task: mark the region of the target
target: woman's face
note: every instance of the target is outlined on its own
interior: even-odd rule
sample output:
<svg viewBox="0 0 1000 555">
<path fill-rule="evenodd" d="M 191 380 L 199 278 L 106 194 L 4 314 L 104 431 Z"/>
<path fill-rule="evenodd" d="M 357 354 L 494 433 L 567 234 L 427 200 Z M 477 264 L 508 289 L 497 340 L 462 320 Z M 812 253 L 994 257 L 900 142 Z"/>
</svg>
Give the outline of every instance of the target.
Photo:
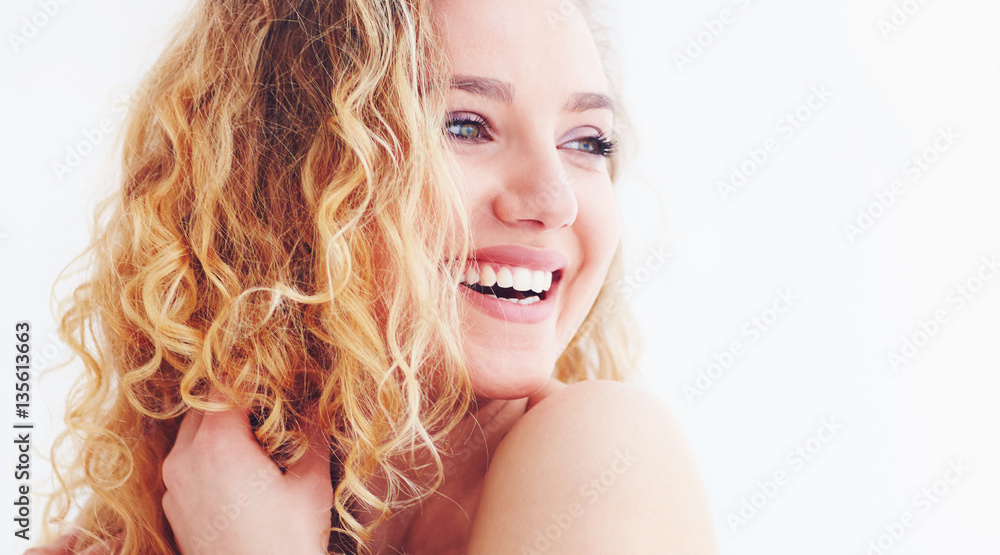
<svg viewBox="0 0 1000 555">
<path fill-rule="evenodd" d="M 459 165 L 473 231 L 473 264 L 461 289 L 466 346 L 475 390 L 480 397 L 511 399 L 533 394 L 550 378 L 561 349 L 571 339 L 595 301 L 619 241 L 619 222 L 609 174 L 608 159 L 613 112 L 598 51 L 582 14 L 564 0 L 437 0 L 434 6 L 444 37 L 452 72 L 447 132 Z M 517 302 L 487 296 L 491 292 L 522 299 Z"/>
</svg>

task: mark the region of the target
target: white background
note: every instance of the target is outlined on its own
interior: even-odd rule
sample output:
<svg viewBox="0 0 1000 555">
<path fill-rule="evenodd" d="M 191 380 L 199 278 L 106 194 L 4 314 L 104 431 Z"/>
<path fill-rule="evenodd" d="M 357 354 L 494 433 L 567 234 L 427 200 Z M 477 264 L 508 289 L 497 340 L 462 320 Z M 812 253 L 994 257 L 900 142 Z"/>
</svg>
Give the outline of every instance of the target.
<svg viewBox="0 0 1000 555">
<path fill-rule="evenodd" d="M 1000 279 L 977 280 L 985 258 L 1000 255 L 1000 200 L 995 166 L 999 149 L 1000 7 L 992 0 L 844 0 L 836 3 L 781 0 L 674 2 L 619 0 L 611 17 L 624 76 L 624 101 L 640 140 L 618 194 L 635 293 L 630 299 L 648 342 L 640 381 L 670 405 L 685 429 L 706 483 L 723 554 L 990 554 L 1000 552 L 998 406 Z M 66 175 L 52 169 L 104 122 L 114 133 L 121 127 L 123 100 L 158 54 L 171 23 L 187 2 L 68 2 L 16 50 L 9 38 L 41 10 L 37 1 L 14 0 L 0 7 L 6 132 L 1 135 L 4 172 L 0 220 L 0 342 L 12 346 L 15 321 L 30 320 L 39 370 L 68 353 L 55 336 L 49 293 L 57 272 L 87 244 L 92 207 L 117 167 L 108 135 Z M 59 423 L 72 370 L 35 377 L 33 477 L 36 491 L 50 487 L 43 476 L 54 423 Z M 4 468 L 12 468 L 13 371 L 2 370 L 0 380 Z M 2 471 L 0 533 L 11 539 L 12 471 Z M 881 552 L 870 547 L 908 511 L 914 519 L 897 540 L 884 535 Z M 752 173 L 741 187 L 724 194 L 718 186 L 743 164 Z M 898 179 L 906 188 L 886 209 L 873 204 Z M 906 337 L 922 345 L 895 369 L 888 355 L 901 352 Z M 743 347 L 725 368 L 709 368 L 735 341 Z M 759 166 L 751 159 L 769 137 L 778 146 Z M 941 310 L 945 320 L 929 338 L 919 330 Z M 951 463 L 968 468 L 950 483 L 942 482 Z M 772 311 L 781 292 L 796 299 L 782 312 Z M 844 231 L 866 214 L 872 217 L 856 235 Z M 940 130 L 951 130 L 954 142 L 934 144 Z M 790 114 L 800 119 L 793 134 L 781 122 Z M 829 90 L 829 98 L 809 103 L 812 90 Z M 958 287 L 977 289 L 959 306 Z M 929 160 L 918 177 L 912 156 Z M 649 256 L 652 251 L 669 253 L 666 265 Z M 824 421 L 835 423 L 835 434 L 819 433 Z M 727 23 L 705 26 L 728 9 Z M 751 334 L 755 318 L 770 323 Z M 784 471 L 782 484 L 767 484 Z"/>
</svg>

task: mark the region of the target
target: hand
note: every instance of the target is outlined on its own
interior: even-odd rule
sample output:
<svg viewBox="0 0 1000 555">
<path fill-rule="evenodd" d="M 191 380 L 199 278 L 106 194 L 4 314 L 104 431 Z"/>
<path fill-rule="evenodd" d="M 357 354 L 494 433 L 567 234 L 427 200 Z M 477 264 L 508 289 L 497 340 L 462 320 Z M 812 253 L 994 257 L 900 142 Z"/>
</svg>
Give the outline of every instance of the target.
<svg viewBox="0 0 1000 555">
<path fill-rule="evenodd" d="M 79 552 L 73 550 L 73 546 L 80 534 L 78 529 L 60 536 L 53 542 L 40 547 L 33 548 L 26 551 L 23 555 L 111 555 L 115 552 L 117 545 L 113 543 L 105 543 L 95 544 Z"/>
<path fill-rule="evenodd" d="M 167 490 L 161 503 L 182 555 L 219 554 L 245 555 L 310 554 L 326 554 L 333 498 L 327 442 L 318 432 L 310 433 L 310 450 L 283 475 L 274 462 L 265 454 L 252 433 L 247 414 L 237 410 L 207 413 L 191 410 L 184 416 L 174 445 L 163 464 L 163 480 Z"/>
</svg>

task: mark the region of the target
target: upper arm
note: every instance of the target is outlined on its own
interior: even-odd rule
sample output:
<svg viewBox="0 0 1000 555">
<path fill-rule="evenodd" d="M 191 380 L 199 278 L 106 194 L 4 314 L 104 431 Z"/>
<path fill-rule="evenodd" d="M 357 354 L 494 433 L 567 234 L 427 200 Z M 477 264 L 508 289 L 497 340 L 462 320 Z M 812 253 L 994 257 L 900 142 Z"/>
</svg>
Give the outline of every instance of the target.
<svg viewBox="0 0 1000 555">
<path fill-rule="evenodd" d="M 703 486 L 694 458 L 673 415 L 658 399 L 636 387 L 614 382 L 599 381 L 578 383 L 550 397 L 525 414 L 504 439 L 491 462 L 474 522 L 468 551 L 471 555 L 516 554 L 598 554 L 617 553 L 640 554 L 700 554 L 717 552 L 711 518 Z"/>
</svg>

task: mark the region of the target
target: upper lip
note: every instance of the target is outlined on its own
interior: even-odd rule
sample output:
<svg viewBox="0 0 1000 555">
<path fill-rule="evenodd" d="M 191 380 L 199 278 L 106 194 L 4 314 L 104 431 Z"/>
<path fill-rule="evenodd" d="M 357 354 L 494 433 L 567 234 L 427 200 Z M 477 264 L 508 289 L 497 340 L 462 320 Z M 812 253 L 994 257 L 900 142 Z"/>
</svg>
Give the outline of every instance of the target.
<svg viewBox="0 0 1000 555">
<path fill-rule="evenodd" d="M 568 263 L 566 257 L 556 250 L 539 250 L 516 245 L 500 245 L 473 250 L 471 258 L 480 263 L 489 263 L 512 267 L 521 267 L 533 270 L 555 272 L 566 267 Z"/>
</svg>

